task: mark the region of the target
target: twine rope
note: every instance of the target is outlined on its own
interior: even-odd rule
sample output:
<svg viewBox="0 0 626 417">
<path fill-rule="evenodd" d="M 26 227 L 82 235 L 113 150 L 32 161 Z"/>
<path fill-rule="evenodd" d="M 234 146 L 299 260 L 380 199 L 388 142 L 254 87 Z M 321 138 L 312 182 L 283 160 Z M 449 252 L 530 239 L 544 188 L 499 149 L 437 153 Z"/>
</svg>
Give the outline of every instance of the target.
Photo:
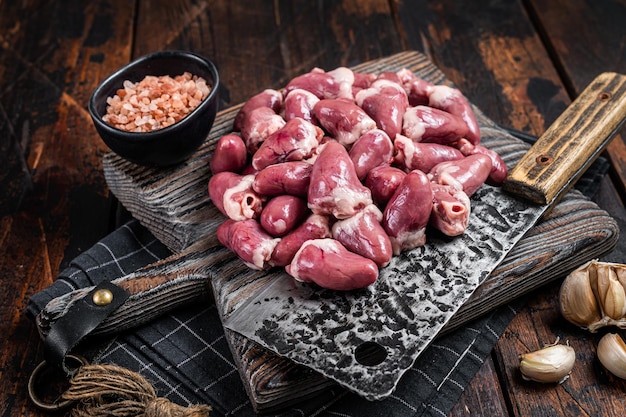
<svg viewBox="0 0 626 417">
<path fill-rule="evenodd" d="M 76 402 L 75 406 L 70 413 L 74 417 L 207 417 L 211 409 L 209 405 L 191 405 L 186 407 L 173 403 L 166 398 L 158 397 L 153 387 L 144 377 L 137 373 L 115 365 L 85 365 L 80 367 L 70 382 L 70 387 L 63 395 L 63 399 Z"/>
</svg>

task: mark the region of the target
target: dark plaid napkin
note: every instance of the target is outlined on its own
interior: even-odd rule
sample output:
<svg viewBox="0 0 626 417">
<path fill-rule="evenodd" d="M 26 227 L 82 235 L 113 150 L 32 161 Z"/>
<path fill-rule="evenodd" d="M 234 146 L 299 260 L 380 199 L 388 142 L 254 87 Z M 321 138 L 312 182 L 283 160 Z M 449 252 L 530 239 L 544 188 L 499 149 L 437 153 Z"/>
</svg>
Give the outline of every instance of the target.
<svg viewBox="0 0 626 417">
<path fill-rule="evenodd" d="M 125 334 L 119 335 L 98 348 L 100 355 L 95 359 L 101 363 L 116 364 L 138 372 L 152 382 L 159 395 L 182 405 L 204 403 L 213 406 L 212 416 L 255 416 L 230 350 L 213 300 L 207 299 L 200 303 L 190 305 Z M 370 402 L 344 390 L 337 390 L 332 402 L 306 401 L 271 415 L 285 417 L 318 416 L 322 417 L 401 416 L 446 416 L 485 360 L 516 312 L 523 304 L 523 300 L 517 300 L 434 341 L 403 376 L 395 392 L 383 401 Z M 33 319 L 51 299 L 78 288 L 93 286 L 104 280 L 110 280 L 126 275 L 143 266 L 168 256 L 170 252 L 136 220 L 132 219 L 72 261 L 53 284 L 30 299 L 27 314 Z M 606 161 L 597 161 L 577 186 L 590 197 L 597 188 L 597 184 L 608 168 Z"/>
</svg>

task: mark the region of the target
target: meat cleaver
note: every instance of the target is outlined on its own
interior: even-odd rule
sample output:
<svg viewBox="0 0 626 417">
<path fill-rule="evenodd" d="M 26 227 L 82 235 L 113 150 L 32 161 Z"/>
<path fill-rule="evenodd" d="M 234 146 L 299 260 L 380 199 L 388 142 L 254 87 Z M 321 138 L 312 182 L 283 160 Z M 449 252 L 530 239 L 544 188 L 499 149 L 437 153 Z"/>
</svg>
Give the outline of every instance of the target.
<svg viewBox="0 0 626 417">
<path fill-rule="evenodd" d="M 381 269 L 377 281 L 367 288 L 348 292 L 326 290 L 311 284 L 297 282 L 285 273 L 267 272 L 273 276 L 264 287 L 223 318 L 224 326 L 297 363 L 309 367 L 369 400 L 381 399 L 391 395 L 398 381 L 478 286 L 504 258 L 517 242 L 571 187 L 608 144 L 621 127 L 626 116 L 626 76 L 614 73 L 603 73 L 594 80 L 525 154 L 521 155 L 502 187 L 484 185 L 471 197 L 472 211 L 466 233 L 451 239 L 431 233 L 426 245 L 394 257 L 389 265 Z M 489 144 L 489 128 L 482 132 L 484 144 Z"/>
</svg>

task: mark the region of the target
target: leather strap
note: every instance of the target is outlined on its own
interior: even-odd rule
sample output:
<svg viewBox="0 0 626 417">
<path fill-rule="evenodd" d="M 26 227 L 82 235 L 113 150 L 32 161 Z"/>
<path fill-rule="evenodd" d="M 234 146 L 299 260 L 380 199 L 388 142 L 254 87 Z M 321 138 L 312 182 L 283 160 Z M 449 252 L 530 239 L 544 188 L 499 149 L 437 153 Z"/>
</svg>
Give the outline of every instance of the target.
<svg viewBox="0 0 626 417">
<path fill-rule="evenodd" d="M 121 306 L 130 295 L 126 290 L 110 282 L 105 281 L 96 286 L 86 296 L 74 303 L 64 315 L 57 320 L 51 328 L 44 342 L 44 357 L 47 364 L 61 368 L 69 375 L 72 371 L 66 367 L 65 358 L 78 343 L 89 334 L 113 312 Z"/>
</svg>

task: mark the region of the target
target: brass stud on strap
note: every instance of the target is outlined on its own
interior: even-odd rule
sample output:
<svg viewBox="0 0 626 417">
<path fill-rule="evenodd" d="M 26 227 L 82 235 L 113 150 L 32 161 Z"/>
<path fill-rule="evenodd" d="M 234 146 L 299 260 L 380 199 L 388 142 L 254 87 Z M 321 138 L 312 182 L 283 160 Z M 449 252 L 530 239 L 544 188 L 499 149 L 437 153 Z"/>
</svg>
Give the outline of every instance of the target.
<svg viewBox="0 0 626 417">
<path fill-rule="evenodd" d="M 92 300 L 95 305 L 100 306 L 105 306 L 110 304 L 113 300 L 113 293 L 108 289 L 99 289 L 93 293 Z"/>
</svg>

